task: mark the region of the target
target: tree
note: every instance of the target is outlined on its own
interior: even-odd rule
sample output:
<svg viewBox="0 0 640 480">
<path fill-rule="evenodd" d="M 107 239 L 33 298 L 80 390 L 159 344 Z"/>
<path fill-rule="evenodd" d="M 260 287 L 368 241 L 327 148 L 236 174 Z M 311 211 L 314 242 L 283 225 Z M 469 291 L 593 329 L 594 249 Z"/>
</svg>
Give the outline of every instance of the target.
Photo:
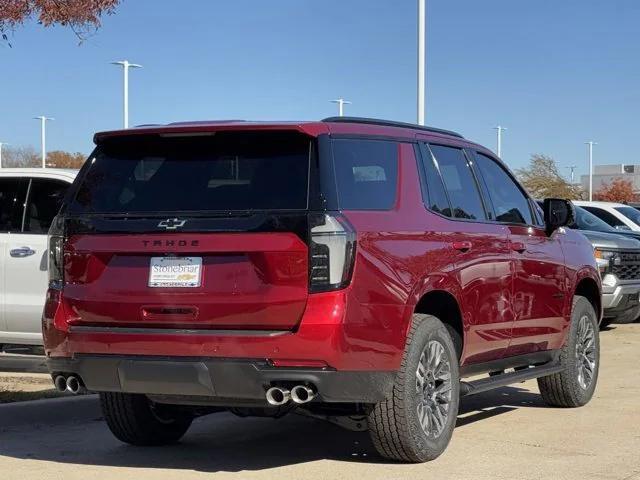
<svg viewBox="0 0 640 480">
<path fill-rule="evenodd" d="M 21 167 L 42 167 L 41 155 L 36 152 L 33 147 L 18 147 L 16 148 L 8 148 L 2 152 L 2 168 Z M 79 169 L 83 164 L 86 158 L 84 154 L 79 152 L 75 153 L 60 151 L 52 151 L 47 153 L 46 165 L 50 168 L 66 168 Z"/>
<path fill-rule="evenodd" d="M 554 159 L 548 156 L 540 154 L 533 154 L 530 160 L 529 168 L 523 168 L 516 171 L 517 176 L 523 185 L 533 197 L 537 199 L 552 198 L 560 198 L 573 200 L 582 198 L 583 191 L 581 187 L 567 182 L 560 174 L 556 163 Z"/>
<path fill-rule="evenodd" d="M 615 202 L 620 203 L 637 201 L 638 197 L 634 192 L 632 182 L 621 178 L 617 178 L 610 183 L 603 183 L 599 189 L 593 193 L 594 200 Z"/>
<path fill-rule="evenodd" d="M 46 166 L 52 168 L 66 168 L 79 169 L 84 163 L 86 156 L 79 152 L 73 153 L 61 151 L 52 151 L 47 154 Z"/>
<path fill-rule="evenodd" d="M 36 167 L 41 166 L 41 158 L 32 147 L 17 147 L 13 148 L 6 148 L 2 153 L 2 168 L 19 167 Z"/>
<path fill-rule="evenodd" d="M 14 30 L 18 26 L 33 18 L 37 18 L 38 23 L 46 27 L 57 25 L 69 27 L 82 42 L 91 33 L 101 26 L 100 18 L 103 14 L 113 14 L 120 0 L 0 0 L 0 33 L 5 41 L 8 41 L 7 33 Z"/>
</svg>

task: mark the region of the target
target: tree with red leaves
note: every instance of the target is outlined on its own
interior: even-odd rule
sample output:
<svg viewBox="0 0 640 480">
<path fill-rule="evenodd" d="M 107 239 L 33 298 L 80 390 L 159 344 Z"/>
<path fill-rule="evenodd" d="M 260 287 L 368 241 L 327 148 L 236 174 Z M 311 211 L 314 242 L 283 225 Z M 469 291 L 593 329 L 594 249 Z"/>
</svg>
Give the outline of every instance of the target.
<svg viewBox="0 0 640 480">
<path fill-rule="evenodd" d="M 638 197 L 634 192 L 632 182 L 621 178 L 617 178 L 610 183 L 605 183 L 593 194 L 594 200 L 623 203 L 636 201 Z"/>
<path fill-rule="evenodd" d="M 7 33 L 13 31 L 18 26 L 31 19 L 37 19 L 38 23 L 46 27 L 57 25 L 69 27 L 81 41 L 100 26 L 101 15 L 113 13 L 120 0 L 0 0 L 0 33 L 5 41 L 8 41 Z"/>
</svg>

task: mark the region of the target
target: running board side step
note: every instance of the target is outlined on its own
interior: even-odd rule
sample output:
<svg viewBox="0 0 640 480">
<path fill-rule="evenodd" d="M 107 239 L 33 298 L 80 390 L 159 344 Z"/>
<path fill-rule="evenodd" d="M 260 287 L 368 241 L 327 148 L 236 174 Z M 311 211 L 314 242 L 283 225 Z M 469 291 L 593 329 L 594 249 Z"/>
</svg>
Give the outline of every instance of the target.
<svg viewBox="0 0 640 480">
<path fill-rule="evenodd" d="M 460 389 L 460 395 L 465 396 L 472 395 L 537 378 L 561 372 L 565 369 L 556 362 L 546 364 L 527 368 L 508 373 L 504 373 L 486 378 L 469 382 L 461 382 Z"/>
</svg>

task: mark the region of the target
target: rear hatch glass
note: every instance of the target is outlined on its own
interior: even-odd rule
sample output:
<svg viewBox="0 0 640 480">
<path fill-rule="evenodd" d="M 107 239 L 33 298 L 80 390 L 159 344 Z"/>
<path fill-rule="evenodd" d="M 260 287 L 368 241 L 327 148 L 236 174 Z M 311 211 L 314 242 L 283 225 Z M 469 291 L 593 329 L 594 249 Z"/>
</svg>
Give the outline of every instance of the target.
<svg viewBox="0 0 640 480">
<path fill-rule="evenodd" d="M 310 139 L 302 135 L 290 133 L 249 133 L 220 132 L 207 136 L 168 137 L 150 136 L 139 137 L 133 136 L 109 140 L 97 148 L 90 160 L 91 164 L 68 209 L 68 213 L 145 213 L 253 210 L 303 210 L 307 208 L 310 146 Z"/>
</svg>

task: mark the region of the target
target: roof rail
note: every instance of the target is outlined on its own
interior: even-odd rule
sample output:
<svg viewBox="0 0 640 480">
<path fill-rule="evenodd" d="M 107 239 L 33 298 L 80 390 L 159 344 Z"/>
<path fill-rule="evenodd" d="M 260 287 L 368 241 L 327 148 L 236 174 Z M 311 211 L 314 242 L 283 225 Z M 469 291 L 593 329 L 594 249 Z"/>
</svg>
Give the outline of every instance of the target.
<svg viewBox="0 0 640 480">
<path fill-rule="evenodd" d="M 451 136 L 459 138 L 464 138 L 464 136 L 456 132 L 448 130 L 424 126 L 410 123 L 370 118 L 360 117 L 348 117 L 344 116 L 342 117 L 329 117 L 322 120 L 322 122 L 329 123 L 327 122 L 336 123 L 353 123 L 373 125 L 407 128 Z"/>
<path fill-rule="evenodd" d="M 196 125 L 222 124 L 229 123 L 237 123 L 246 122 L 245 120 L 239 119 L 226 119 L 222 120 L 209 120 L 187 121 L 172 122 L 166 125 L 170 126 Z"/>
</svg>

